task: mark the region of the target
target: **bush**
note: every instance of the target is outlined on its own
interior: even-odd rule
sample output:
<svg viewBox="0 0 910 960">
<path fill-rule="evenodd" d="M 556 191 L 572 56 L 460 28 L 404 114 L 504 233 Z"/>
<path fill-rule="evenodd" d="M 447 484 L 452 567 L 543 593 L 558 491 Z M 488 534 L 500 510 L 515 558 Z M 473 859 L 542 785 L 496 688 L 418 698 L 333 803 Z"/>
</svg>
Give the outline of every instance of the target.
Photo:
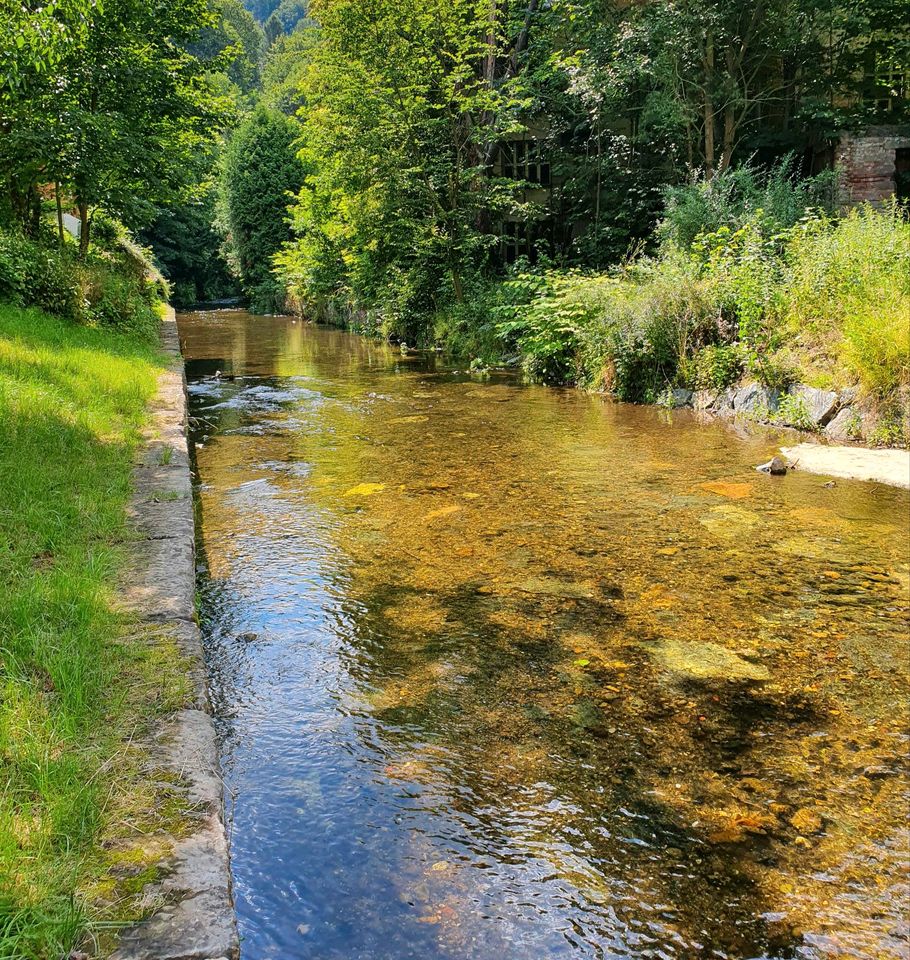
<svg viewBox="0 0 910 960">
<path fill-rule="evenodd" d="M 859 208 L 838 219 L 811 213 L 793 226 L 770 235 L 764 211 L 758 208 L 735 230 L 725 226 L 697 237 L 686 254 L 666 245 L 657 258 L 637 260 L 616 276 L 553 271 L 519 272 L 509 281 L 495 307 L 500 338 L 522 354 L 525 369 L 533 378 L 560 383 L 579 381 L 590 387 L 609 389 L 622 400 L 654 402 L 667 387 L 681 382 L 690 387 L 723 389 L 744 372 L 777 389 L 797 380 L 822 385 L 859 385 L 881 410 L 900 417 L 900 395 L 910 388 L 910 223 L 904 210 L 896 205 L 886 209 Z"/>
<path fill-rule="evenodd" d="M 559 384 L 573 382 L 583 377 L 584 372 L 581 355 L 583 331 L 590 326 L 598 309 L 604 286 L 616 283 L 610 278 L 586 275 L 580 272 L 539 271 L 518 270 L 505 284 L 503 302 L 497 306 L 497 331 L 506 344 L 515 348 L 521 354 L 524 370 L 532 379 Z"/>
<path fill-rule="evenodd" d="M 743 370 L 743 358 L 739 346 L 734 344 L 712 344 L 702 348 L 689 357 L 683 358 L 681 365 L 681 381 L 692 390 L 706 389 L 722 390 L 736 382 Z"/>
<path fill-rule="evenodd" d="M 157 330 L 160 319 L 151 301 L 150 284 L 114 271 L 108 264 L 95 262 L 83 272 L 89 314 L 92 321 L 98 324 L 136 333 L 152 340 Z"/>
<path fill-rule="evenodd" d="M 865 207 L 853 210 L 836 222 L 824 217 L 808 220 L 786 234 L 784 291 L 778 319 L 796 357 L 810 378 L 822 376 L 832 369 L 840 373 L 836 379 L 857 381 L 867 393 L 882 399 L 910 384 L 910 225 L 906 210 L 895 204 L 884 209 Z"/>
<path fill-rule="evenodd" d="M 78 260 L 70 248 L 36 242 L 17 233 L 0 229 L 0 300 L 19 306 L 39 308 L 50 314 L 76 323 L 106 325 L 154 339 L 160 322 L 154 305 L 166 294 L 166 285 L 143 250 L 124 237 L 117 235 L 111 237 L 112 251 L 94 254 L 85 261 Z"/>
<path fill-rule="evenodd" d="M 19 306 L 34 306 L 66 319 L 80 321 L 87 319 L 87 309 L 75 260 L 69 253 L 33 241 L 16 232 L 0 230 L 0 299 Z"/>
<path fill-rule="evenodd" d="M 692 246 L 692 254 L 705 276 L 712 281 L 721 315 L 727 319 L 727 336 L 731 339 L 738 338 L 746 371 L 768 386 L 785 387 L 792 375 L 787 367 L 776 361 L 775 356 L 783 343 L 784 335 L 776 315 L 776 305 L 781 293 L 782 264 L 779 238 L 768 238 L 762 234 L 762 211 L 758 210 L 735 233 L 724 227 L 713 233 L 697 237 Z"/>
<path fill-rule="evenodd" d="M 809 209 L 832 211 L 836 203 L 836 177 L 829 170 L 809 179 L 800 179 L 798 166 L 791 155 L 765 172 L 747 164 L 716 173 L 711 179 L 700 178 L 682 186 L 667 188 L 665 216 L 657 229 L 662 245 L 686 252 L 700 235 L 713 233 L 724 228 L 734 233 L 748 222 L 759 223 L 761 236 L 772 236 L 792 226 L 801 220 Z"/>
</svg>

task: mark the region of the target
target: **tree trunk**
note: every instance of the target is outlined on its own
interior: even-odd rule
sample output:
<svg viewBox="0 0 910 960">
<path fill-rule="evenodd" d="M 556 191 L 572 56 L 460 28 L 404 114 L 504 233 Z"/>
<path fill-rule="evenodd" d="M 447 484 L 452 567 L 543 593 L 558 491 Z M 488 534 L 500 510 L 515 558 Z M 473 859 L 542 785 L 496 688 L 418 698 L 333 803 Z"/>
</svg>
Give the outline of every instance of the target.
<svg viewBox="0 0 910 960">
<path fill-rule="evenodd" d="M 484 72 L 484 78 L 489 86 L 492 87 L 495 80 L 496 66 L 496 51 L 497 47 L 496 38 L 498 12 L 497 9 L 497 0 L 491 0 L 490 7 L 490 22 L 489 31 L 487 39 L 487 54 L 485 59 Z"/>
<path fill-rule="evenodd" d="M 55 194 L 58 234 L 58 242 L 61 249 L 64 245 L 64 236 L 63 215 L 59 181 L 55 182 Z"/>
<path fill-rule="evenodd" d="M 460 304 L 464 302 L 464 296 L 463 283 L 460 270 L 457 265 L 453 264 L 450 267 L 450 273 L 456 302 Z"/>
<path fill-rule="evenodd" d="M 84 260 L 87 255 L 89 248 L 91 223 L 88 204 L 80 201 L 78 206 L 80 221 L 79 258 Z"/>
<path fill-rule="evenodd" d="M 41 215 L 41 196 L 36 186 L 33 184 L 29 186 L 27 197 L 27 214 L 28 218 L 27 227 L 27 231 L 29 235 L 37 239 L 40 233 Z"/>
<path fill-rule="evenodd" d="M 736 105 L 728 95 L 723 111 L 723 131 L 722 148 L 720 164 L 720 170 L 725 171 L 731 163 L 735 144 L 736 122 Z M 737 63 L 732 47 L 728 46 L 725 55 L 728 83 L 736 84 L 735 76 L 737 67 Z M 742 91 L 744 97 L 746 92 Z"/>
<path fill-rule="evenodd" d="M 727 104 L 724 109 L 724 128 L 721 160 L 719 169 L 723 171 L 727 169 L 731 163 L 735 142 L 735 135 L 736 125 L 734 104 Z"/>
<path fill-rule="evenodd" d="M 704 62 L 705 69 L 704 86 L 704 149 L 706 178 L 711 179 L 714 173 L 715 151 L 715 114 L 712 91 L 714 79 L 714 42 L 710 30 L 707 35 Z"/>
</svg>

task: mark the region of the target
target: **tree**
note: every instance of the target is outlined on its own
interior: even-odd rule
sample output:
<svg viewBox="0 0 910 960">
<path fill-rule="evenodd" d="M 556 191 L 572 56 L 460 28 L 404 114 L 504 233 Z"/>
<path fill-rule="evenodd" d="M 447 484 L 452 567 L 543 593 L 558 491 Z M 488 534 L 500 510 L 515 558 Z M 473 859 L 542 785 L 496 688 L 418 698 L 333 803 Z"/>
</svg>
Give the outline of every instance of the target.
<svg viewBox="0 0 910 960">
<path fill-rule="evenodd" d="M 512 202 L 512 187 L 488 175 L 493 146 L 503 134 L 520 129 L 518 114 L 522 103 L 519 77 L 524 17 L 491 19 L 490 0 L 322 0 L 311 7 L 320 35 L 303 80 L 302 153 L 312 171 L 293 214 L 298 241 L 281 260 L 287 276 L 308 298 L 330 298 L 340 294 L 363 306 L 382 305 L 390 323 L 407 336 L 418 335 L 429 314 L 447 301 L 464 302 L 471 279 L 486 265 L 493 237 L 481 227 Z"/>
<path fill-rule="evenodd" d="M 266 45 L 262 29 L 251 14 L 239 0 L 216 0 L 217 20 L 202 30 L 198 39 L 189 47 L 193 54 L 207 63 L 210 69 L 221 68 L 244 95 L 249 95 L 259 88 Z"/>
<path fill-rule="evenodd" d="M 62 63 L 61 104 L 69 140 L 64 153 L 64 164 L 82 222 L 81 249 L 83 256 L 90 242 L 91 212 L 97 205 L 124 219 L 139 222 L 150 219 L 155 203 L 179 196 L 181 190 L 194 181 L 193 168 L 202 148 L 227 117 L 231 107 L 229 100 L 219 94 L 205 63 L 190 53 L 188 46 L 197 39 L 201 28 L 212 25 L 213 15 L 206 0 L 166 0 L 151 6 L 141 0 L 105 0 L 104 6 L 95 13 L 86 41 Z"/>
<path fill-rule="evenodd" d="M 57 71 L 62 60 L 85 39 L 95 8 L 94 0 L 52 0 L 46 3 L 14 3 L 4 0 L 3 20 L 0 24 L 0 174 L 5 185 L 2 207 L 7 216 L 34 233 L 40 216 L 40 199 L 37 187 L 40 178 L 52 179 L 55 173 L 49 173 L 59 152 L 59 119 L 53 95 Z"/>
<path fill-rule="evenodd" d="M 295 141 L 299 131 L 294 122 L 281 113 L 260 105 L 230 137 L 224 156 L 221 180 L 222 227 L 225 232 L 228 257 L 255 312 L 272 312 L 283 307 L 284 292 L 273 275 L 273 257 L 290 238 L 287 209 L 293 195 L 299 191 L 304 177 L 304 168 L 296 154 Z"/>
<path fill-rule="evenodd" d="M 164 0 L 152 6 L 140 0 L 108 0 L 96 5 L 61 0 L 49 18 L 55 23 L 69 9 L 75 25 L 65 31 L 47 25 L 47 8 L 37 9 L 35 25 L 18 33 L 39 31 L 31 47 L 39 51 L 37 66 L 24 56 L 12 86 L 7 78 L 0 100 L 4 133 L 0 153 L 11 208 L 21 221 L 38 214 L 37 189 L 41 183 L 58 182 L 75 200 L 82 224 L 80 251 L 84 257 L 90 244 L 92 212 L 98 206 L 136 226 L 151 217 L 156 202 L 176 197 L 193 178 L 193 165 L 202 147 L 227 116 L 230 100 L 219 92 L 206 64 L 188 50 L 203 28 L 215 22 L 207 0 Z M 29 50 L 27 39 L 21 49 Z"/>
</svg>

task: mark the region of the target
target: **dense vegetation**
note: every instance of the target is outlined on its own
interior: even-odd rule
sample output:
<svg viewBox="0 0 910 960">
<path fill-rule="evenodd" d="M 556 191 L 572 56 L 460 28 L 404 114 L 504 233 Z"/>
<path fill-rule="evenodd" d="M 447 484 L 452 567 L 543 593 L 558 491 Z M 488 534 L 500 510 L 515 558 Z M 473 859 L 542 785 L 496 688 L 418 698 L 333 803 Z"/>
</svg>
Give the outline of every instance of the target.
<svg viewBox="0 0 910 960">
<path fill-rule="evenodd" d="M 255 309 L 289 308 L 422 346 L 440 346 L 482 368 L 518 355 L 532 376 L 606 388 L 627 399 L 657 399 L 668 387 L 703 383 L 711 366 L 713 382 L 747 375 L 779 387 L 791 379 L 860 387 L 891 409 L 908 382 L 905 329 L 906 223 L 901 211 L 856 213 L 843 223 L 832 149 L 842 131 L 907 122 L 908 0 L 868 0 L 862 4 L 785 2 L 616 5 L 589 0 L 536 3 L 314 0 L 306 16 L 288 35 L 262 36 L 258 86 L 248 91 L 214 172 L 219 249 Z M 862 283 L 834 273 L 810 310 L 797 280 L 824 251 L 849 245 L 871 251 Z M 175 246 L 163 218 L 153 242 L 163 252 Z M 249 5 L 262 23 L 272 15 L 272 5 Z"/>
</svg>

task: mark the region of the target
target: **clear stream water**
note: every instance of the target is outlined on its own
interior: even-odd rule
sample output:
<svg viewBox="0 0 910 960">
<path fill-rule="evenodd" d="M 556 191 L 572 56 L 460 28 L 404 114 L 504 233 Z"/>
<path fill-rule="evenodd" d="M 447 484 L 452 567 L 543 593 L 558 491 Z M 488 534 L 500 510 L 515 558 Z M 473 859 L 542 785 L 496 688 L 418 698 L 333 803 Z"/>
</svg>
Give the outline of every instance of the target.
<svg viewBox="0 0 910 960">
<path fill-rule="evenodd" d="M 526 386 L 503 376 L 479 382 L 423 356 L 287 319 L 221 311 L 180 317 L 190 385 L 200 524 L 200 587 L 210 672 L 232 815 L 233 870 L 245 960 L 541 960 L 545 958 L 907 958 L 907 707 L 910 496 L 905 491 L 796 473 L 774 479 L 754 472 L 776 449 L 774 436 L 578 393 Z"/>
</svg>

